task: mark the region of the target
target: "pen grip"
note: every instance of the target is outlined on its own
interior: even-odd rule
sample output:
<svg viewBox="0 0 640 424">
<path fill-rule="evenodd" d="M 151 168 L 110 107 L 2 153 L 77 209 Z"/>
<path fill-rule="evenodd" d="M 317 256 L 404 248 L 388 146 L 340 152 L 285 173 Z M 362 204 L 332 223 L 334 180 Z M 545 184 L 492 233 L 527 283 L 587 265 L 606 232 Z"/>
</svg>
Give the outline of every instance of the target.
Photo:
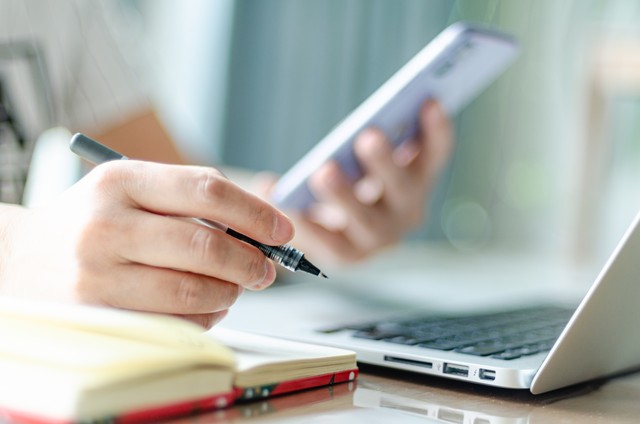
<svg viewBox="0 0 640 424">
<path fill-rule="evenodd" d="M 237 239 L 252 245 L 260 250 L 263 254 L 271 259 L 274 259 L 273 254 L 274 248 L 270 246 L 266 245 L 255 240 L 230 228 L 226 228 L 226 233 Z"/>
<path fill-rule="evenodd" d="M 127 157 L 117 152 L 112 150 L 81 133 L 77 133 L 72 138 L 70 142 L 70 148 L 73 152 L 91 162 L 94 164 L 100 164 L 107 161 L 128 159 Z"/>
</svg>

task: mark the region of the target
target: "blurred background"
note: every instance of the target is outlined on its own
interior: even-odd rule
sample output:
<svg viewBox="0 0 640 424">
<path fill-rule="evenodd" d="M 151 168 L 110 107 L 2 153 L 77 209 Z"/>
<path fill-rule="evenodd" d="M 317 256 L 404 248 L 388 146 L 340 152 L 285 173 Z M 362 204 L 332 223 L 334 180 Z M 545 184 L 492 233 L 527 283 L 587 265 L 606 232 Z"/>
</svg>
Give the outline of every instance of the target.
<svg viewBox="0 0 640 424">
<path fill-rule="evenodd" d="M 439 241 L 463 252 L 498 247 L 529 249 L 588 263 L 602 263 L 640 207 L 640 3 L 634 0 L 305 0 L 113 0 L 126 16 L 126 24 L 115 32 L 135 35 L 123 43 L 138 43 L 145 55 L 130 58 L 140 81 L 150 86 L 154 102 L 185 155 L 194 163 L 219 164 L 259 171 L 284 172 L 335 125 L 444 28 L 459 20 L 484 24 L 515 35 L 523 51 L 515 65 L 455 119 L 457 139 L 455 156 L 430 204 L 430 216 L 412 238 Z"/>
<path fill-rule="evenodd" d="M 640 144 L 638 137 L 640 70 L 640 4 L 632 0 L 548 0 L 544 1 L 452 0 L 260 0 L 176 1 L 165 0 L 135 2 L 164 63 L 161 79 L 163 110 L 194 159 L 204 157 L 211 161 L 258 170 L 285 171 L 328 131 L 446 26 L 460 19 L 485 24 L 515 35 L 523 49 L 518 63 L 456 118 L 457 147 L 454 159 L 432 203 L 430 216 L 416 236 L 444 240 L 460 250 L 477 250 L 498 243 L 546 250 L 575 259 L 600 262 L 610 251 L 640 206 Z"/>
</svg>

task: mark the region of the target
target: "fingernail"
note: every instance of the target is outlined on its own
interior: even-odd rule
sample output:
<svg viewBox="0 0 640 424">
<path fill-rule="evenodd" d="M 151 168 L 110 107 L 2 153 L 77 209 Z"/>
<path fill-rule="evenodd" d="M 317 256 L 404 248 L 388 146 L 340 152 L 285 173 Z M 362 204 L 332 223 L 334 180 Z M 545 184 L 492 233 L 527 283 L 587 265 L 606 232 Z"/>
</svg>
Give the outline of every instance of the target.
<svg viewBox="0 0 640 424">
<path fill-rule="evenodd" d="M 360 147 L 358 150 L 367 155 L 374 155 L 385 150 L 385 143 L 383 139 L 378 132 L 368 129 L 363 131 L 357 141 L 358 147 Z"/>
<path fill-rule="evenodd" d="M 327 163 L 321 167 L 318 171 L 316 171 L 312 177 L 312 184 L 315 189 L 322 191 L 326 191 L 329 189 L 335 188 L 340 186 L 340 172 L 337 163 L 332 161 Z"/>
<path fill-rule="evenodd" d="M 288 217 L 284 216 L 285 215 L 276 214 L 275 223 L 275 227 L 272 234 L 272 238 L 276 244 L 281 244 L 285 243 L 293 238 L 294 232 L 293 225 Z"/>
<path fill-rule="evenodd" d="M 354 193 L 356 197 L 362 204 L 370 206 L 373 205 L 383 198 L 384 190 L 384 184 L 378 179 L 364 177 L 354 185 Z"/>
</svg>

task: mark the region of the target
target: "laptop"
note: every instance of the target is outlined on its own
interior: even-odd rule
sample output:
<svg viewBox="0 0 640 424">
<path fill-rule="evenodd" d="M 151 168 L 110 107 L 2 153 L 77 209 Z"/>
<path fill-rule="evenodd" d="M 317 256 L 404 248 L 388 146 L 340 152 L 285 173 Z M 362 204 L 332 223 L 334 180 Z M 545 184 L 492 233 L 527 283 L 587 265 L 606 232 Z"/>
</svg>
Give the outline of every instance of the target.
<svg viewBox="0 0 640 424">
<path fill-rule="evenodd" d="M 640 369 L 640 215 L 638 213 L 580 303 L 568 307 L 564 304 L 510 306 L 503 309 L 473 313 L 470 307 L 458 314 L 445 313 L 434 316 L 429 310 L 406 312 L 401 306 L 387 314 L 380 305 L 372 308 L 358 304 L 357 296 L 347 300 L 316 283 L 279 287 L 242 297 L 234 307 L 224 325 L 286 338 L 350 349 L 356 352 L 359 362 L 509 389 L 527 389 L 535 395 L 593 379 Z"/>
</svg>

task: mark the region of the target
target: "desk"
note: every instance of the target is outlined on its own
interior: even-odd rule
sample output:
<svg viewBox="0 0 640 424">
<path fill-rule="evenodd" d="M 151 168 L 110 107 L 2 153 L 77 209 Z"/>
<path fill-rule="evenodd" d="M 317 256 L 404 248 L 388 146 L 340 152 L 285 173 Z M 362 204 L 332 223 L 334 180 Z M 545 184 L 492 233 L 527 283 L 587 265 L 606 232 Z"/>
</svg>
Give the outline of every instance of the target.
<svg viewBox="0 0 640 424">
<path fill-rule="evenodd" d="M 364 367 L 356 384 L 347 383 L 274 398 L 266 401 L 243 404 L 224 411 L 219 411 L 171 422 L 166 424 L 243 423 L 343 423 L 415 423 L 516 424 L 557 423 L 637 423 L 640 418 L 640 373 L 623 376 L 608 380 L 592 382 L 543 395 L 533 396 L 527 391 L 514 391 L 498 389 L 397 371 L 390 371 L 375 367 Z"/>
<path fill-rule="evenodd" d="M 350 270 L 330 272 L 330 280 L 322 281 L 304 277 L 299 280 L 260 292 L 247 292 L 232 309 L 224 325 L 258 329 L 264 329 L 284 319 L 293 321 L 302 316 L 325 324 L 334 318 L 338 321 L 364 315 L 366 311 L 405 310 L 407 306 L 434 309 L 441 307 L 466 308 L 479 301 L 484 303 L 512 301 L 519 295 L 529 298 L 544 294 L 560 297 L 571 286 L 577 289 L 573 294 L 579 296 L 587 289 L 596 270 L 570 270 L 559 264 L 527 254 L 518 257 L 498 252 L 494 254 L 454 254 L 416 244 L 392 251 L 375 261 Z M 266 422 L 289 423 L 307 422 L 330 423 L 399 423 L 428 422 L 476 424 L 505 423 L 547 423 L 570 422 L 587 423 L 638 422 L 640 418 L 640 374 L 631 374 L 607 380 L 591 382 L 542 395 L 535 396 L 524 390 L 505 390 L 400 371 L 362 365 L 360 377 L 355 384 L 343 384 L 247 404 L 185 420 L 179 423 L 234 422 Z M 498 290 L 488 290 L 490 282 Z M 358 304 L 366 306 L 359 311 Z"/>
</svg>

